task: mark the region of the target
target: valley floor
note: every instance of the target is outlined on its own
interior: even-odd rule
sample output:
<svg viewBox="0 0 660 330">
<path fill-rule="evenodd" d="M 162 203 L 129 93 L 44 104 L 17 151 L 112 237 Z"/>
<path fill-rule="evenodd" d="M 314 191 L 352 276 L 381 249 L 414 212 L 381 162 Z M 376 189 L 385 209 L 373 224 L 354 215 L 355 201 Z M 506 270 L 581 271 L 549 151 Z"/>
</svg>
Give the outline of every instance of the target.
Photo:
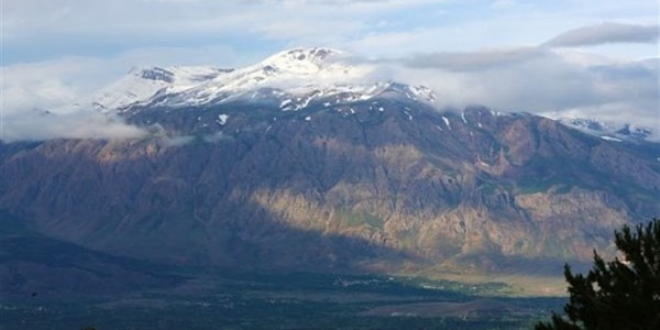
<svg viewBox="0 0 660 330">
<path fill-rule="evenodd" d="M 175 288 L 100 298 L 83 297 L 52 300 L 37 296 L 22 299 L 0 300 L 0 329 L 80 329 L 86 326 L 92 326 L 99 330 L 141 329 L 399 329 L 532 329 L 534 323 L 547 317 L 551 310 L 560 311 L 565 298 L 523 298 L 499 297 L 492 294 L 502 289 L 502 284 L 493 283 L 464 285 L 457 282 L 357 275 L 352 276 L 303 273 L 271 274 L 216 272 L 193 277 Z"/>
</svg>

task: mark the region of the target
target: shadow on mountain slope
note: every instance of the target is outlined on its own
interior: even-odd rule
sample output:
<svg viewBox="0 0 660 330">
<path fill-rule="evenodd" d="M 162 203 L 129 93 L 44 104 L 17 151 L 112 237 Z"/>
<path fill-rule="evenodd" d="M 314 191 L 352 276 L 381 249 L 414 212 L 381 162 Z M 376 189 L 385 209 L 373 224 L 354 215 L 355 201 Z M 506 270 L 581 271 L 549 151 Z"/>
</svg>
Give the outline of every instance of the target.
<svg viewBox="0 0 660 330">
<path fill-rule="evenodd" d="M 385 101 L 381 112 L 369 104 L 355 105 L 355 114 L 315 108 L 294 113 L 223 108 L 144 112 L 133 118 L 137 124 L 149 120 L 186 137 L 182 140 L 157 135 L 138 141 L 61 140 L 25 145 L 1 145 L 0 206 L 31 221 L 37 231 L 47 236 L 103 252 L 157 262 L 186 265 L 212 265 L 258 269 L 303 269 L 313 271 L 378 271 L 414 273 L 425 268 L 456 272 L 540 272 L 544 260 L 590 259 L 593 247 L 607 247 L 612 228 L 658 210 L 652 199 L 660 184 L 657 165 L 647 152 L 628 152 L 624 147 L 579 133 L 552 121 L 530 115 L 498 115 L 484 109 L 445 114 Z M 229 117 L 220 134 L 203 125 L 226 112 Z"/>
</svg>

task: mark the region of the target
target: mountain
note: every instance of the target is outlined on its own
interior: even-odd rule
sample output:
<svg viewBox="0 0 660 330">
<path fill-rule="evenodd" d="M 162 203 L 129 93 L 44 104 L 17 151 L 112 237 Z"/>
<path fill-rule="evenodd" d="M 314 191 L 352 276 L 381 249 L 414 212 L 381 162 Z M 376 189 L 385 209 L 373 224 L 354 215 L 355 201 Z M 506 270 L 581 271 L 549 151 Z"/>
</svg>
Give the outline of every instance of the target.
<svg viewBox="0 0 660 330">
<path fill-rule="evenodd" d="M 24 222 L 4 212 L 0 212 L 0 285 L 0 295 L 3 300 L 20 298 L 57 299 L 65 301 L 73 298 L 71 294 L 93 296 L 127 293 L 139 288 L 146 290 L 173 286 L 182 282 L 182 278 L 159 274 L 153 266 L 140 261 L 118 257 L 87 249 L 75 244 L 46 237 L 34 231 Z"/>
<path fill-rule="evenodd" d="M 653 138 L 655 132 L 649 127 L 640 127 L 627 124 L 618 124 L 609 122 L 605 122 L 592 119 L 576 118 L 563 117 L 558 119 L 559 122 L 584 132 L 591 135 L 597 136 L 606 140 L 618 142 L 626 141 L 631 142 L 641 142 L 648 141 Z"/>
<path fill-rule="evenodd" d="M 115 113 L 149 133 L 138 140 L 57 140 L 0 144 L 0 209 L 30 225 L 40 235 L 115 256 L 180 265 L 208 265 L 253 269 L 288 269 L 333 272 L 376 272 L 438 276 L 445 274 L 513 274 L 533 277 L 560 274 L 563 261 L 590 261 L 593 249 L 611 250 L 611 232 L 625 223 L 639 223 L 660 214 L 660 143 L 604 140 L 550 119 L 524 113 L 499 113 L 480 106 L 439 110 L 434 105 L 434 93 L 423 87 L 379 80 L 373 69 L 338 51 L 318 48 L 285 51 L 251 67 L 206 75 L 192 83 L 193 78 L 158 78 L 150 91 L 118 103 L 106 103 L 102 110 Z"/>
<path fill-rule="evenodd" d="M 221 75 L 231 72 L 233 70 L 199 66 L 200 67 L 174 67 L 164 68 L 156 67 L 140 68 L 134 67 L 123 78 L 95 93 L 88 98 L 79 100 L 72 104 L 64 107 L 67 110 L 83 110 L 89 108 L 102 112 L 110 112 L 127 107 L 151 97 L 157 92 L 165 89 L 170 90 L 184 89 L 213 79 Z"/>
<path fill-rule="evenodd" d="M 104 112 L 122 112 L 138 106 L 177 108 L 207 106 L 240 100 L 248 100 L 252 103 L 277 104 L 284 110 L 296 110 L 304 108 L 312 101 L 334 97 L 333 102 L 365 100 L 398 88 L 409 98 L 433 102 L 435 97 L 429 89 L 421 86 L 415 87 L 376 79 L 377 67 L 351 59 L 350 55 L 338 50 L 323 48 L 295 49 L 278 53 L 255 65 L 236 70 L 207 67 L 182 67 L 133 69 L 123 78 L 87 99 L 78 101 L 66 108 L 81 108 L 88 107 Z"/>
</svg>

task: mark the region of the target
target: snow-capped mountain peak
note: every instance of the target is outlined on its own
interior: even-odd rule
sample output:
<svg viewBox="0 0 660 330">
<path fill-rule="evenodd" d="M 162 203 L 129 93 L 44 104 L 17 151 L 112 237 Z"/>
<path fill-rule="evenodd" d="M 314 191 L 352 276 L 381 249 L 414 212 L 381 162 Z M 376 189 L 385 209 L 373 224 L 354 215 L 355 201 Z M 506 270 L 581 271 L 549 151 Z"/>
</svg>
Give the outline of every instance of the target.
<svg viewBox="0 0 660 330">
<path fill-rule="evenodd" d="M 256 87 L 263 87 L 289 89 L 297 87 L 312 86 L 323 87 L 339 84 L 351 84 L 364 81 L 375 68 L 367 65 L 353 65 L 348 62 L 348 56 L 343 52 L 325 48 L 298 48 L 292 50 L 280 52 L 254 65 L 239 69 L 229 75 L 219 77 L 205 84 L 201 88 L 215 88 L 225 91 L 231 90 L 235 92 Z"/>
<path fill-rule="evenodd" d="M 327 48 L 322 48 L 316 47 L 314 48 L 297 48 L 277 53 L 269 57 L 260 63 L 263 65 L 271 65 L 288 69 L 294 71 L 303 68 L 312 68 L 319 69 L 328 65 L 346 55 L 343 51 Z"/>
<path fill-rule="evenodd" d="M 173 83 L 174 79 L 174 73 L 166 69 L 158 67 L 144 68 L 133 67 L 128 73 L 128 74 L 136 77 L 142 79 L 157 81 L 162 81 L 166 83 Z"/>
<path fill-rule="evenodd" d="M 377 95 L 388 96 L 395 94 L 415 100 L 433 102 L 435 97 L 430 89 L 375 79 L 376 66 L 354 61 L 350 54 L 337 50 L 326 48 L 296 48 L 273 55 L 258 63 L 215 78 L 188 89 L 169 87 L 144 103 L 149 105 L 177 108 L 181 107 L 214 104 L 239 100 L 282 104 L 282 110 L 298 110 L 308 106 L 311 102 L 321 100 L 335 104 L 369 99 Z"/>
<path fill-rule="evenodd" d="M 65 107 L 68 110 L 85 110 L 90 108 L 102 112 L 108 112 L 128 107 L 132 104 L 145 101 L 162 89 L 175 87 L 182 90 L 187 89 L 232 71 L 227 69 L 221 69 L 205 66 L 189 66 L 159 67 L 154 66 L 150 67 L 132 67 L 125 76 L 90 96 Z"/>
<path fill-rule="evenodd" d="M 413 86 L 397 82 L 375 78 L 376 66 L 364 62 L 354 61 L 351 55 L 341 51 L 328 48 L 297 48 L 275 54 L 256 64 L 235 70 L 226 70 L 209 67 L 166 67 L 134 68 L 123 78 L 87 99 L 77 103 L 75 107 L 90 107 L 103 112 L 114 111 L 123 112 L 136 105 L 175 108 L 215 104 L 238 100 L 274 103 L 282 106 L 282 110 L 298 110 L 307 106 L 312 102 L 330 103 L 334 104 L 367 100 L 377 96 L 382 97 L 401 97 L 417 101 L 433 102 L 435 97 L 432 91 L 422 86 Z"/>
<path fill-rule="evenodd" d="M 348 63 L 348 54 L 342 51 L 328 48 L 297 48 L 291 50 L 280 52 L 270 57 L 255 65 L 254 68 L 261 69 L 274 75 L 290 74 L 300 76 L 307 76 L 314 75 L 318 78 L 354 78 L 365 75 L 369 69 L 365 66 L 355 66 Z"/>
</svg>

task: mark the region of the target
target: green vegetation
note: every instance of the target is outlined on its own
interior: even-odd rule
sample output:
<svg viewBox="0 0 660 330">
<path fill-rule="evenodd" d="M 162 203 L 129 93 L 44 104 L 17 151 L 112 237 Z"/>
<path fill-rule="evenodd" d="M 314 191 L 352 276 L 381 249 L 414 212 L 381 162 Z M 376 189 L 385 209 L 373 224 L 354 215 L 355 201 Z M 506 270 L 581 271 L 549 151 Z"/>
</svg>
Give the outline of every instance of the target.
<svg viewBox="0 0 660 330">
<path fill-rule="evenodd" d="M 570 300 L 564 307 L 567 319 L 556 314 L 552 315 L 551 323 L 540 323 L 536 325 L 536 330 L 582 330 L 611 330 L 625 329 L 644 330 L 660 329 L 660 219 L 655 219 L 645 226 L 639 224 L 633 232 L 627 225 L 620 231 L 615 231 L 615 244 L 624 257 L 607 263 L 595 252 L 593 267 L 586 276 L 579 274 L 573 274 L 569 265 L 565 266 L 565 277 L 569 285 Z"/>
</svg>

